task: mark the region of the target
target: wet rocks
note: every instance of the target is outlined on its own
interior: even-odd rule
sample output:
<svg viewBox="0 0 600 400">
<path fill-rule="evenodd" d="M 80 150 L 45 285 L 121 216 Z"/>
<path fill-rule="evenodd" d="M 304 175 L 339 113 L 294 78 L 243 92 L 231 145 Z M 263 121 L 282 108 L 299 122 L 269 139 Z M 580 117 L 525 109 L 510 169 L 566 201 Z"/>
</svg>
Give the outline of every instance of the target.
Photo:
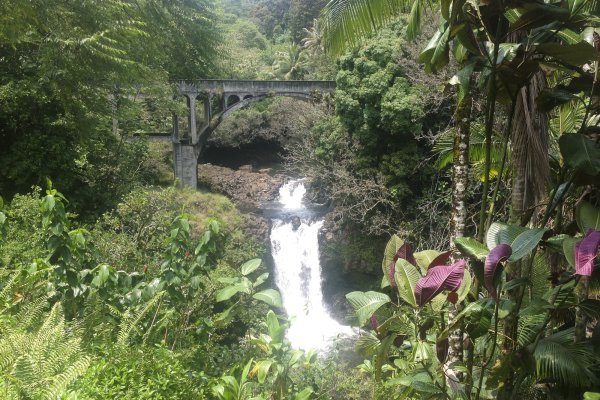
<svg viewBox="0 0 600 400">
<path fill-rule="evenodd" d="M 283 184 L 285 177 L 279 174 L 271 175 L 265 172 L 254 172 L 251 165 L 247 165 L 237 170 L 210 164 L 200 164 L 198 170 L 198 177 L 199 183 L 212 191 L 218 192 L 227 196 L 241 209 L 258 209 L 261 204 L 267 201 L 271 201 L 276 199 L 278 195 L 278 189 Z"/>
<path fill-rule="evenodd" d="M 198 178 L 200 186 L 204 186 L 211 191 L 220 193 L 230 198 L 238 208 L 244 212 L 246 223 L 245 232 L 263 242 L 267 243 L 269 239 L 269 221 L 261 215 L 260 205 L 266 202 L 275 200 L 278 195 L 278 190 L 286 178 L 279 174 L 269 174 L 270 170 L 261 170 L 255 173 L 251 165 L 242 166 L 237 170 L 210 164 L 200 164 L 198 168 Z"/>
<path fill-rule="evenodd" d="M 292 225 L 292 229 L 295 231 L 300 227 L 301 223 L 301 221 L 299 217 L 297 216 L 293 216 L 291 220 Z"/>
</svg>

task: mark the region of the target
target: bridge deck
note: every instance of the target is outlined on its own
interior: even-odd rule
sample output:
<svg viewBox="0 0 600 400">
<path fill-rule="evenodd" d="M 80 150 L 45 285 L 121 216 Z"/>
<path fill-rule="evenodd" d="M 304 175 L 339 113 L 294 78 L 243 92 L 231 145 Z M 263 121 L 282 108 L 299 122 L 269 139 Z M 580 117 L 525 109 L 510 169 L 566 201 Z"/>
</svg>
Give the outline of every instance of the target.
<svg viewBox="0 0 600 400">
<path fill-rule="evenodd" d="M 253 80 L 210 80 L 179 81 L 179 88 L 181 94 L 207 92 L 215 93 L 219 92 L 226 93 L 267 93 L 271 92 L 282 93 L 304 93 L 309 94 L 314 91 L 327 92 L 334 92 L 336 87 L 335 81 L 287 81 L 269 80 L 265 81 Z"/>
</svg>

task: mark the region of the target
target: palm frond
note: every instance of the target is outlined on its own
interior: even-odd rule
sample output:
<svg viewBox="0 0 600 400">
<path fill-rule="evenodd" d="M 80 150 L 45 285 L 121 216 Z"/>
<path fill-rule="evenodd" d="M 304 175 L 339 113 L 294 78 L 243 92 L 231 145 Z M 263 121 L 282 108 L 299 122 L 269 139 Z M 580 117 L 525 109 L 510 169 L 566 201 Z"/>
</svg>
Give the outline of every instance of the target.
<svg viewBox="0 0 600 400">
<path fill-rule="evenodd" d="M 469 140 L 469 158 L 474 175 L 483 181 L 485 171 L 485 133 L 482 124 L 473 124 L 471 128 L 471 132 Z M 453 162 L 454 158 L 453 150 L 454 146 L 454 137 L 455 129 L 448 129 L 439 136 L 433 146 L 432 151 L 438 155 L 435 165 L 437 169 L 442 169 L 449 165 Z M 496 177 L 501 166 L 503 146 L 503 139 L 500 133 L 494 132 L 492 139 L 492 146 L 491 157 L 490 174 L 491 178 Z M 511 157 L 509 152 L 508 157 Z"/>
<path fill-rule="evenodd" d="M 378 30 L 399 16 L 410 12 L 410 19 L 408 25 L 408 34 L 410 39 L 418 34 L 421 23 L 422 10 L 423 6 L 422 0 L 418 0 L 413 3 L 407 0 L 331 0 L 322 11 L 321 17 L 323 21 L 323 36 L 326 50 L 338 55 L 348 48 L 357 45 L 363 37 Z"/>
<path fill-rule="evenodd" d="M 551 274 L 551 268 L 548 260 L 549 254 L 545 251 L 538 251 L 535 255 L 532 265 L 531 274 L 531 298 L 539 298 L 551 288 L 550 278 Z"/>
<path fill-rule="evenodd" d="M 550 379 L 567 386 L 576 387 L 586 387 L 596 380 L 591 368 L 600 361 L 598 356 L 594 353 L 592 348 L 589 344 L 584 342 L 574 343 L 574 328 L 569 328 L 542 339 L 537 344 L 533 352 L 533 357 L 535 361 L 535 372 L 538 379 Z"/>
</svg>

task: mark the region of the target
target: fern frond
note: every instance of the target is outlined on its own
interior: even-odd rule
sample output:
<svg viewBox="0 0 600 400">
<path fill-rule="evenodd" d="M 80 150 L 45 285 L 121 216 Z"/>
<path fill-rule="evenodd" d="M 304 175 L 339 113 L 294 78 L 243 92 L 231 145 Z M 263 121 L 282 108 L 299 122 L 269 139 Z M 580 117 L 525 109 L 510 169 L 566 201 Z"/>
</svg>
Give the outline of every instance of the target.
<svg viewBox="0 0 600 400">
<path fill-rule="evenodd" d="M 138 330 L 137 326 L 142 320 L 152 309 L 156 304 L 161 297 L 162 297 L 162 293 L 159 293 L 150 300 L 148 302 L 143 308 L 132 315 L 126 314 L 121 323 L 117 339 L 117 345 L 122 347 L 126 346 L 129 341 L 131 337 L 132 331 L 137 331 Z"/>
<path fill-rule="evenodd" d="M 63 396 L 68 386 L 78 377 L 84 373 L 90 362 L 90 358 L 82 354 L 80 333 L 82 324 L 69 324 L 65 322 L 60 303 L 54 305 L 41 324 L 35 330 L 30 323 L 31 319 L 26 319 L 25 323 L 18 321 L 21 313 L 35 316 L 46 305 L 42 302 L 29 309 L 23 308 L 16 318 L 11 328 L 6 330 L 0 341 L 0 372 L 5 380 L 10 380 L 11 384 L 5 385 L 6 390 L 11 393 L 17 393 L 17 398 L 58 399 Z"/>
<path fill-rule="evenodd" d="M 61 373 L 54 376 L 50 379 L 49 386 L 42 391 L 44 398 L 51 399 L 58 399 L 64 394 L 66 390 L 76 379 L 84 374 L 91 363 L 91 358 L 84 356 L 71 364 Z"/>
</svg>

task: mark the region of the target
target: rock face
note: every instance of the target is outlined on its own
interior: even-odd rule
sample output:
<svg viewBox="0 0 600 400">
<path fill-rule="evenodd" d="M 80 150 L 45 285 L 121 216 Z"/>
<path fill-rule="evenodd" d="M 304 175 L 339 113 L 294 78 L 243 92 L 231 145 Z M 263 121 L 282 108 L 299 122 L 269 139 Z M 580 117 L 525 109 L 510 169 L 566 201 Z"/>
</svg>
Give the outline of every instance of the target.
<svg viewBox="0 0 600 400">
<path fill-rule="evenodd" d="M 278 190 L 285 180 L 285 176 L 278 174 L 270 174 L 270 170 L 262 170 L 255 173 L 250 165 L 240 167 L 238 170 L 209 164 L 200 164 L 198 168 L 198 178 L 199 184 L 207 187 L 212 191 L 226 195 L 244 212 L 246 220 L 246 233 L 265 243 L 269 242 L 269 221 L 260 214 L 259 206 L 265 202 L 275 200 L 278 196 Z"/>
<path fill-rule="evenodd" d="M 198 168 L 198 179 L 200 184 L 207 186 L 210 190 L 223 194 L 232 199 L 237 206 L 242 209 L 257 209 L 263 202 L 275 200 L 278 195 L 278 189 L 283 184 L 285 177 L 279 174 L 271 175 L 266 172 L 254 172 L 249 165 L 243 166 L 238 170 L 234 170 L 229 168 L 208 164 L 201 164 Z"/>
</svg>

